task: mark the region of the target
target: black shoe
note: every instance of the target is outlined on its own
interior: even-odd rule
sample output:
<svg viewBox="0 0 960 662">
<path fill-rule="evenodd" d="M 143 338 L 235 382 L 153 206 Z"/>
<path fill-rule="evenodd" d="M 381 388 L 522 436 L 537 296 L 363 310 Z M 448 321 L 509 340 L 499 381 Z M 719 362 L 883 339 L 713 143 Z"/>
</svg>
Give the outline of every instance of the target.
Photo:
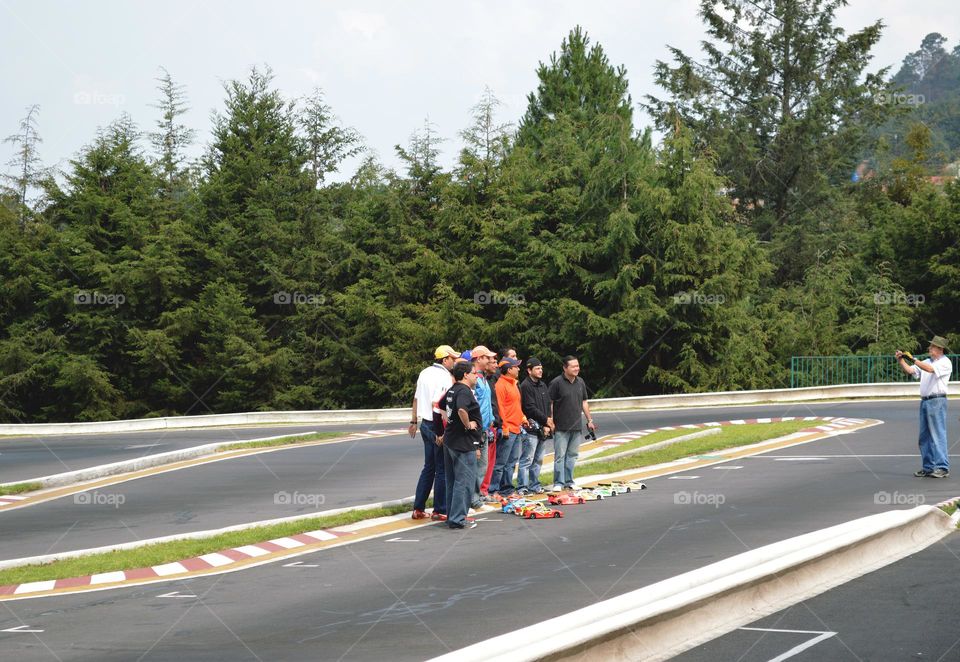
<svg viewBox="0 0 960 662">
<path fill-rule="evenodd" d="M 949 471 L 941 468 L 938 468 L 929 474 L 930 477 L 935 478 L 947 478 L 949 475 Z"/>
<path fill-rule="evenodd" d="M 912 474 L 916 477 L 927 477 L 931 475 L 931 472 L 928 472 L 922 469 L 917 471 Z"/>
</svg>

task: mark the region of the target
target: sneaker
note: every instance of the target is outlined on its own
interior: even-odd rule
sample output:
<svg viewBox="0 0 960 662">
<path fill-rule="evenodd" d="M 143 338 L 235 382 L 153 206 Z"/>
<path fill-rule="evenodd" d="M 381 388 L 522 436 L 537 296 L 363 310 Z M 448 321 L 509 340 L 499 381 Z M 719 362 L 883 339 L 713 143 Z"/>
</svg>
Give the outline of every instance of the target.
<svg viewBox="0 0 960 662">
<path fill-rule="evenodd" d="M 941 468 L 938 468 L 929 474 L 930 477 L 935 478 L 945 478 L 949 476 L 949 471 Z"/>
<path fill-rule="evenodd" d="M 477 526 L 476 522 L 470 518 L 466 518 L 464 523 L 462 524 L 452 522 L 448 522 L 447 525 L 450 529 L 471 529 Z"/>
<path fill-rule="evenodd" d="M 532 492 L 526 488 L 520 488 L 517 492 L 519 495 L 524 497 L 529 495 Z"/>
<path fill-rule="evenodd" d="M 534 490 L 535 495 L 536 494 L 541 494 L 545 493 L 546 490 L 540 485 L 538 485 Z"/>
<path fill-rule="evenodd" d="M 480 510 L 484 507 L 484 503 L 483 501 L 479 501 L 479 502 L 472 504 L 471 505 L 471 509 L 479 511 Z"/>
<path fill-rule="evenodd" d="M 416 520 L 428 518 L 428 515 L 424 511 L 415 509 L 412 514 L 412 519 Z"/>
<path fill-rule="evenodd" d="M 434 521 L 447 521 L 447 515 L 440 513 L 434 512 L 430 515 L 430 519 Z"/>
<path fill-rule="evenodd" d="M 922 469 L 917 471 L 912 474 L 916 477 L 926 477 L 930 475 L 931 473 Z"/>
<path fill-rule="evenodd" d="M 560 483 L 556 483 L 549 488 L 549 491 L 554 492 L 558 492 L 562 491 L 563 487 Z"/>
</svg>

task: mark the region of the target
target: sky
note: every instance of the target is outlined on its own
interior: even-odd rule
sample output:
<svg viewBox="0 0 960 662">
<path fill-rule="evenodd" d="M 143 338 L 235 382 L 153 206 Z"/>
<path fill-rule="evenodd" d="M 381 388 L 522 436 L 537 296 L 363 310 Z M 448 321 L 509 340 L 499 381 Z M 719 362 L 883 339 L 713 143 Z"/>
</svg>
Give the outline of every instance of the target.
<svg viewBox="0 0 960 662">
<path fill-rule="evenodd" d="M 549 0 L 443 0 L 280 1 L 276 2 L 173 0 L 157 3 L 108 0 L 81 2 L 37 0 L 0 0 L 0 137 L 14 133 L 29 104 L 39 104 L 40 155 L 45 165 L 65 166 L 106 125 L 125 112 L 145 131 L 153 130 L 158 116 L 156 80 L 162 65 L 185 90 L 191 108 L 182 121 L 197 131 L 190 155 L 199 156 L 209 139 L 211 112 L 223 109 L 223 82 L 246 78 L 252 66 L 271 66 L 275 85 L 287 98 L 301 97 L 319 86 L 341 124 L 355 128 L 386 167 L 400 167 L 393 146 L 406 143 L 428 121 L 442 138 L 440 163 L 451 166 L 462 144 L 457 134 L 471 123 L 470 112 L 488 86 L 502 102 L 500 119 L 515 123 L 525 111 L 527 94 L 536 88 L 538 62 L 547 61 L 573 27 L 580 24 L 594 43 L 601 43 L 612 64 L 626 66 L 632 98 L 636 104 L 647 94 L 662 94 L 653 81 L 654 62 L 669 59 L 667 44 L 695 54 L 704 35 L 698 0 Z M 926 33 L 941 32 L 951 50 L 960 40 L 960 16 L 955 0 L 853 0 L 838 12 L 838 23 L 850 33 L 881 18 L 886 26 L 871 69 L 891 65 L 895 72 L 906 53 L 917 49 Z M 0 145 L 0 171 L 10 172 L 11 145 Z M 651 122 L 639 108 L 634 121 L 641 128 Z M 338 179 L 349 177 L 356 162 L 346 162 Z"/>
</svg>

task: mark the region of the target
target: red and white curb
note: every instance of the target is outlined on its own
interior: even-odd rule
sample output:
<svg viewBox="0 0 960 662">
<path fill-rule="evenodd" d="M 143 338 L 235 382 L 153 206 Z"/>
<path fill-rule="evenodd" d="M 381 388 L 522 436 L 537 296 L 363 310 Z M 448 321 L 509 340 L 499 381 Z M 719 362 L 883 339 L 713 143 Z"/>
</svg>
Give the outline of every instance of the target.
<svg viewBox="0 0 960 662">
<path fill-rule="evenodd" d="M 794 421 L 829 421 L 822 425 L 812 426 L 809 430 L 816 430 L 825 432 L 842 429 L 850 426 L 862 424 L 866 419 L 824 416 L 792 417 L 781 417 L 746 419 L 738 419 L 726 421 L 715 421 L 696 424 L 687 424 L 675 426 L 666 426 L 638 431 L 634 431 L 602 438 L 601 440 L 602 445 L 616 445 L 625 444 L 659 431 L 682 430 L 688 429 L 692 431 L 714 427 L 734 425 L 742 425 L 785 422 Z"/>
<path fill-rule="evenodd" d="M 2 495 L 0 498 L 0 505 L 15 504 L 28 498 L 29 497 L 24 496 L 10 495 Z"/>
</svg>

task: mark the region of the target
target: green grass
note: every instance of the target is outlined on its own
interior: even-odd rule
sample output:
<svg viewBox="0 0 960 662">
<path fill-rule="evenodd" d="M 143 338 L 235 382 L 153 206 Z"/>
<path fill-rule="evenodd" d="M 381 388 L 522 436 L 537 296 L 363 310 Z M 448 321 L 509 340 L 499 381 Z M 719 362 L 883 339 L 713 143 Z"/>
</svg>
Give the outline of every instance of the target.
<svg viewBox="0 0 960 662">
<path fill-rule="evenodd" d="M 134 549 L 103 553 L 41 565 L 30 565 L 0 571 L 0 585 L 7 585 L 63 578 L 79 577 L 105 572 L 148 567 L 182 560 L 209 553 L 315 530 L 341 526 L 367 519 L 392 515 L 410 511 L 411 505 L 399 505 L 371 510 L 356 511 L 249 529 L 200 540 L 188 540 L 159 543 Z"/>
<path fill-rule="evenodd" d="M 347 433 L 341 432 L 319 432 L 310 434 L 295 436 L 288 436 L 280 438 L 253 442 L 239 442 L 226 445 L 216 450 L 220 452 L 258 448 L 274 447 L 302 443 L 310 441 L 325 440 L 343 436 Z"/>
<path fill-rule="evenodd" d="M 607 449 L 589 457 L 589 459 L 599 458 L 622 452 L 631 450 L 670 439 L 699 431 L 700 430 L 687 428 L 683 429 L 671 430 L 660 430 L 630 442 L 613 447 Z"/>
<path fill-rule="evenodd" d="M 729 448 L 751 444 L 792 433 L 807 428 L 822 424 L 822 420 L 814 421 L 794 421 L 723 426 L 719 434 L 695 439 L 637 455 L 584 466 L 575 468 L 575 476 L 612 473 L 628 469 L 640 468 L 671 461 L 693 455 L 699 455 Z"/>
<path fill-rule="evenodd" d="M 958 505 L 957 501 L 952 503 L 941 507 L 941 509 L 948 515 L 952 515 L 958 510 Z M 958 528 L 960 528 L 960 522 L 958 522 Z"/>
<path fill-rule="evenodd" d="M 42 488 L 43 484 L 39 482 L 26 482 L 0 486 L 0 495 L 13 495 L 38 490 Z"/>
</svg>

